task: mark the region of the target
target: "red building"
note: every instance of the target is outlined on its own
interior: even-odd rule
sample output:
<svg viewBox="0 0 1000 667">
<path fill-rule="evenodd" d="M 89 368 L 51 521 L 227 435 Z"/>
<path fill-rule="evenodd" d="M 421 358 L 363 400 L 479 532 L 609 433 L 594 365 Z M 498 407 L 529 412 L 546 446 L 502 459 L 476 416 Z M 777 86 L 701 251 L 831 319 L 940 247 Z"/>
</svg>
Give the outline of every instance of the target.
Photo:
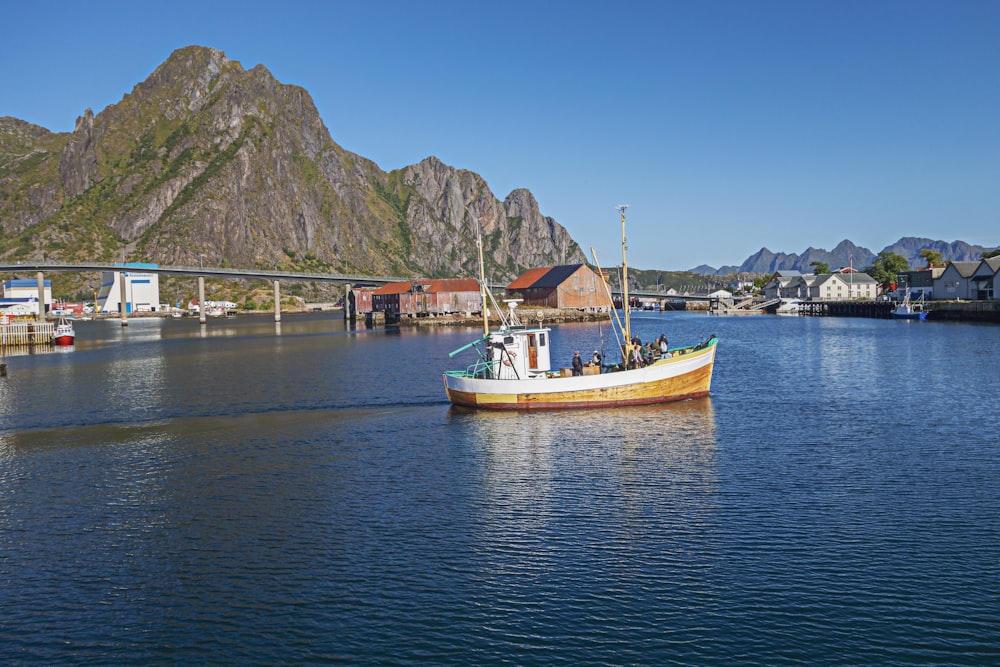
<svg viewBox="0 0 1000 667">
<path fill-rule="evenodd" d="M 471 278 L 457 278 L 453 279 L 436 279 L 405 281 L 387 284 L 373 291 L 371 297 L 371 312 L 384 312 L 388 321 L 397 320 L 403 317 L 425 317 L 461 313 L 478 312 L 480 308 L 480 293 L 478 281 Z"/>
<path fill-rule="evenodd" d="M 612 306 L 605 280 L 597 271 L 585 264 L 574 264 L 531 269 L 525 272 L 506 287 L 508 295 L 522 298 L 525 304 L 553 308 L 566 308 L 586 310 L 608 310 Z"/>
</svg>

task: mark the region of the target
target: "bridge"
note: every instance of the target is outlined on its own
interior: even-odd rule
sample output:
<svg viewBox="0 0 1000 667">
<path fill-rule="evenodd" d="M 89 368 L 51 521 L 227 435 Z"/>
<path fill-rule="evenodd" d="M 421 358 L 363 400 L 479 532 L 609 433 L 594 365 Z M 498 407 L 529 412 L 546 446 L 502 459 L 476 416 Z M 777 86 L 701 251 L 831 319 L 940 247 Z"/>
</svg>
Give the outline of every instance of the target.
<svg viewBox="0 0 1000 667">
<path fill-rule="evenodd" d="M 0 273 L 17 273 L 36 272 L 40 295 L 44 294 L 44 273 L 69 271 L 80 272 L 92 271 L 101 272 L 130 272 L 197 277 L 199 286 L 199 303 L 204 303 L 204 278 L 209 277 L 268 280 L 273 281 L 274 293 L 275 321 L 280 321 L 280 281 L 324 282 L 357 285 L 362 284 L 377 285 L 408 280 L 408 278 L 329 273 L 302 273 L 273 270 L 218 268 L 209 267 L 142 265 L 131 266 L 127 264 L 87 262 L 67 263 L 20 261 L 12 263 L 0 263 Z M 38 320 L 44 319 L 44 298 L 39 298 Z M 125 303 L 125 281 L 120 280 L 122 294 L 121 303 Z M 200 311 L 200 320 L 203 325 L 206 321 L 206 313 L 203 307 Z M 122 307 L 122 325 L 127 326 L 127 314 Z"/>
<path fill-rule="evenodd" d="M 62 263 L 56 262 L 19 261 L 11 263 L 0 262 L 0 274 L 36 272 L 40 294 L 44 294 L 44 273 L 69 271 L 80 272 L 132 272 L 194 277 L 198 278 L 199 292 L 199 304 L 204 302 L 204 281 L 205 277 L 222 278 L 268 280 L 273 282 L 275 311 L 275 321 L 280 321 L 280 281 L 335 283 L 349 285 L 371 285 L 375 286 L 416 279 L 411 277 L 373 276 L 358 274 L 323 273 L 308 273 L 272 270 L 181 266 L 171 266 L 117 263 L 81 262 Z M 655 299 L 661 301 L 714 301 L 711 297 L 704 295 L 667 295 L 659 290 L 629 290 L 630 297 L 641 299 Z M 44 299 L 39 299 L 38 320 L 44 319 Z M 619 289 L 611 289 L 613 298 L 620 301 L 623 292 Z M 122 291 L 121 303 L 125 302 L 125 281 L 119 280 Z M 127 326 L 127 314 L 122 308 L 122 326 Z M 200 309 L 200 322 L 206 323 L 205 309 Z"/>
<path fill-rule="evenodd" d="M 648 299 L 655 299 L 661 301 L 679 300 L 684 301 L 701 301 L 710 302 L 716 298 L 705 295 L 677 294 L 669 294 L 659 291 L 629 289 L 629 297 Z M 621 297 L 622 293 L 620 289 L 612 290 L 612 294 L 616 297 Z"/>
<path fill-rule="evenodd" d="M 380 277 L 351 274 L 321 273 L 304 273 L 251 269 L 238 269 L 180 266 L 131 266 L 120 263 L 55 263 L 21 261 L 14 263 L 0 263 L 0 273 L 79 271 L 132 271 L 170 275 L 176 275 L 273 280 L 289 280 L 356 284 L 362 283 L 385 284 L 409 279 L 397 277 Z"/>
</svg>

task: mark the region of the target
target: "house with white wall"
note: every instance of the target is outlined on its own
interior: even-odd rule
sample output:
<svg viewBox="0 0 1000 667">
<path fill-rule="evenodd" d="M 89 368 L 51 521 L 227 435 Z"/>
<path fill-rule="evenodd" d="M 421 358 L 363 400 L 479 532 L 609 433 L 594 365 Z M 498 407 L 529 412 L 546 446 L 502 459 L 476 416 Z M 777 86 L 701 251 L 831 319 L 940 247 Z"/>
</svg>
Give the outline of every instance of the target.
<svg viewBox="0 0 1000 667">
<path fill-rule="evenodd" d="M 836 300 L 867 300 L 876 298 L 878 284 L 867 274 L 846 269 L 841 272 L 817 275 L 783 271 L 776 274 L 763 288 L 765 299 Z"/>
<path fill-rule="evenodd" d="M 981 261 L 960 261 L 950 262 L 933 282 L 932 295 L 924 295 L 936 300 L 977 300 L 977 283 L 972 279 L 981 263 Z"/>
<path fill-rule="evenodd" d="M 970 279 L 973 284 L 971 289 L 975 291 L 977 300 L 996 300 L 1000 299 L 1000 290 L 996 284 L 996 278 L 1000 270 L 1000 256 L 995 256 L 987 259 L 983 259 L 973 273 Z"/>
</svg>

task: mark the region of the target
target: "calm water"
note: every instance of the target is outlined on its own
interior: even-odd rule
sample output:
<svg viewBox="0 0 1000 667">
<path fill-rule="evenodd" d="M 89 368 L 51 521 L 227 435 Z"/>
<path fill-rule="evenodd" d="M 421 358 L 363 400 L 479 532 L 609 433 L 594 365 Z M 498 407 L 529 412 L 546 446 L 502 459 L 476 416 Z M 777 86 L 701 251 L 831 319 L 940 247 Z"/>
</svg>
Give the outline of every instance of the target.
<svg viewBox="0 0 1000 667">
<path fill-rule="evenodd" d="M 280 327 L 266 317 L 208 322 L 141 320 L 78 323 L 78 344 L 71 351 L 9 357 L 9 376 L 0 382 L 0 659 L 3 664 L 240 663 L 609 665 L 870 664 L 1000 664 L 1000 327 L 840 318 L 719 317 L 671 313 L 636 320 L 643 340 L 666 332 L 676 344 L 720 334 L 712 398 L 651 408 L 523 414 L 476 413 L 451 409 L 444 398 L 440 370 L 458 367 L 446 354 L 477 335 L 477 330 L 350 331 L 336 316 L 286 316 Z M 557 359 L 613 344 L 607 326 L 563 325 L 555 332 Z"/>
</svg>

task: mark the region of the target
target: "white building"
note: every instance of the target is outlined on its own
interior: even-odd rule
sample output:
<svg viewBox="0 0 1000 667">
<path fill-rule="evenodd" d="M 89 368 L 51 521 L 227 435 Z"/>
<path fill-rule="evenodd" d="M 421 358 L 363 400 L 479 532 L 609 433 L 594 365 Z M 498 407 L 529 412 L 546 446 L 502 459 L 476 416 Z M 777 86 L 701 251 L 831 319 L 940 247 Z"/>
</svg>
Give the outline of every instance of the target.
<svg viewBox="0 0 1000 667">
<path fill-rule="evenodd" d="M 3 282 L 3 293 L 0 299 L 0 309 L 11 315 L 38 315 L 38 279 L 14 279 Z M 43 280 L 43 296 L 46 312 L 50 309 L 52 302 L 51 284 L 49 280 Z M 30 313 L 24 312 L 25 307 L 30 308 Z"/>
<path fill-rule="evenodd" d="M 121 313 L 121 286 L 120 279 L 124 281 L 125 289 L 125 313 L 142 312 L 156 312 L 160 306 L 158 274 L 140 270 L 144 268 L 156 268 L 157 264 L 130 263 L 122 265 L 122 271 L 102 271 L 102 282 L 97 301 L 97 310 L 102 313 Z"/>
<path fill-rule="evenodd" d="M 873 300 L 877 295 L 877 282 L 867 274 L 844 269 L 842 272 L 827 274 L 801 274 L 795 271 L 780 271 L 762 288 L 766 299 L 778 298 L 789 299 L 828 300 Z"/>
<path fill-rule="evenodd" d="M 38 311 L 37 306 L 37 301 L 30 303 L 20 303 L 8 304 L 0 302 L 0 313 L 13 317 L 28 317 L 37 315 Z"/>
</svg>

